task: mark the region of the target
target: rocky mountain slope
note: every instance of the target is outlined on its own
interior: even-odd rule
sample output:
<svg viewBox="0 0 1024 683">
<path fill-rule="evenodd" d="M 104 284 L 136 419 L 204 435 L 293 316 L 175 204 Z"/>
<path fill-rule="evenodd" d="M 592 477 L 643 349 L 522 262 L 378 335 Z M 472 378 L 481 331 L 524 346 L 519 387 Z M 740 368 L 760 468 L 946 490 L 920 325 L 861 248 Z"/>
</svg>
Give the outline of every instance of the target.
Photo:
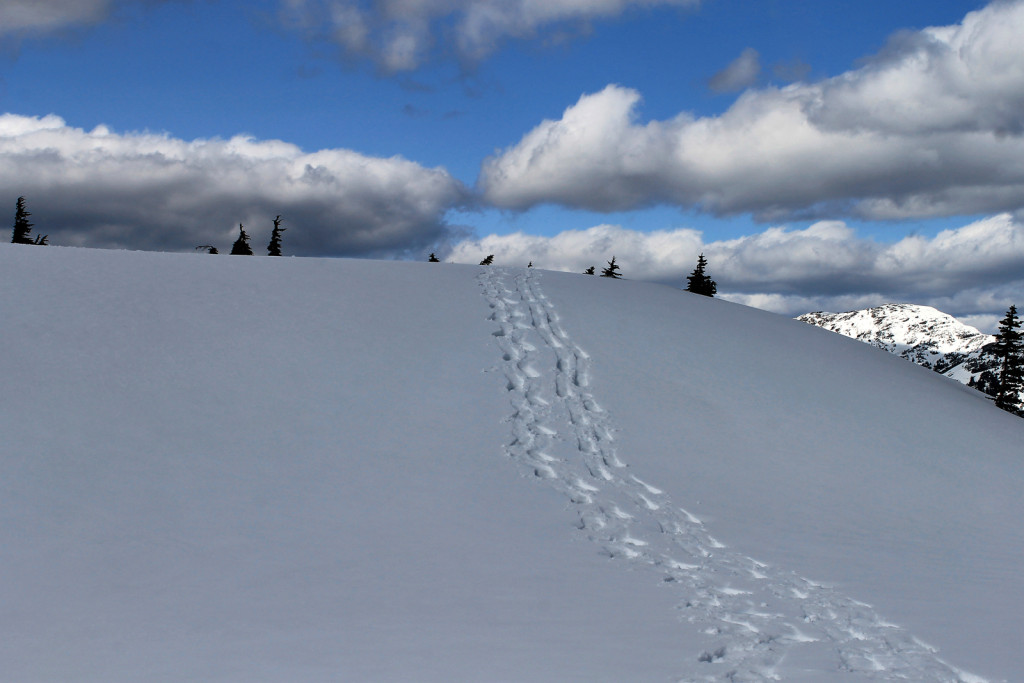
<svg viewBox="0 0 1024 683">
<path fill-rule="evenodd" d="M 882 305 L 878 307 L 841 313 L 812 312 L 798 317 L 797 319 L 873 345 L 943 374 L 973 357 L 979 356 L 982 348 L 996 340 L 993 336 L 981 332 L 932 307 L 903 303 Z"/>
<path fill-rule="evenodd" d="M 815 312 L 801 315 L 797 319 L 870 344 L 993 396 L 997 390 L 999 361 L 989 352 L 995 337 L 981 332 L 932 307 L 910 304 L 888 304 L 874 308 L 840 313 Z"/>
</svg>

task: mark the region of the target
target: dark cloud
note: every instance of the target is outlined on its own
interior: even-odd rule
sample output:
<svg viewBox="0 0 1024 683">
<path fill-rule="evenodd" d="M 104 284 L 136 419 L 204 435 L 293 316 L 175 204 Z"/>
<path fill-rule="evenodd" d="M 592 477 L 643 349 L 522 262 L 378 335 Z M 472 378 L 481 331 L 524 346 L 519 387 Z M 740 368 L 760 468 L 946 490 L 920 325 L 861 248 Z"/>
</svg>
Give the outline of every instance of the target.
<svg viewBox="0 0 1024 683">
<path fill-rule="evenodd" d="M 290 254 L 396 257 L 419 254 L 425 248 L 450 241 L 454 230 L 445 221 L 446 212 L 468 200 L 467 190 L 443 169 L 430 169 L 398 157 L 387 159 L 368 157 L 346 150 L 324 150 L 310 154 L 282 141 L 259 141 L 240 136 L 231 139 L 185 141 L 157 134 L 115 134 L 101 127 L 89 132 L 67 126 L 57 117 L 34 118 L 9 115 L 0 116 L 0 184 L 9 189 L 11 208 L 17 195 L 26 195 L 39 233 L 48 233 L 52 244 L 188 251 L 198 244 L 213 244 L 223 250 L 229 246 L 242 222 L 257 242 L 269 236 L 272 217 L 282 215 L 288 228 L 286 250 Z"/>
<path fill-rule="evenodd" d="M 485 197 L 496 206 L 521 210 L 546 202 L 601 211 L 624 210 L 662 203 L 726 214 L 750 212 L 763 221 L 853 215 L 874 220 L 1012 211 L 1024 207 L 1024 137 L 1018 135 L 1024 121 L 1024 54 L 1018 44 L 1024 28 L 1024 1 L 998 3 L 967 15 L 959 26 L 932 28 L 907 36 L 859 69 L 825 81 L 746 91 L 723 115 L 696 119 L 685 113 L 667 121 L 638 122 L 639 92 L 613 85 L 583 97 L 556 121 L 544 121 L 512 147 L 484 162 L 478 184 Z"/>
<path fill-rule="evenodd" d="M 709 79 L 708 85 L 711 90 L 722 93 L 739 91 L 749 87 L 756 83 L 761 70 L 759 53 L 752 48 L 745 48 L 741 54 L 723 70 L 717 73 Z"/>
</svg>

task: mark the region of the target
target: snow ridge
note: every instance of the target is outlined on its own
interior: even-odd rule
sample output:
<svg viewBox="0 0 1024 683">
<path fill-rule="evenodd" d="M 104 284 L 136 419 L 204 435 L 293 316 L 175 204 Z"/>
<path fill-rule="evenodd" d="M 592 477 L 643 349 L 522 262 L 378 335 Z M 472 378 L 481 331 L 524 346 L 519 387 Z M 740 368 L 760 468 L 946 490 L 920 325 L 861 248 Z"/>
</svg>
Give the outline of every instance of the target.
<svg viewBox="0 0 1024 683">
<path fill-rule="evenodd" d="M 936 651 L 897 626 L 886 622 L 868 605 L 842 595 L 834 589 L 740 554 L 715 539 L 698 517 L 673 504 L 662 490 L 632 475 L 615 448 L 615 428 L 610 416 L 590 393 L 590 358 L 563 330 L 556 309 L 540 288 L 540 274 L 534 269 L 508 269 L 485 267 L 477 277 L 498 329 L 493 334 L 501 353 L 510 402 L 512 437 L 505 450 L 527 475 L 542 479 L 564 494 L 578 515 L 577 529 L 609 557 L 659 573 L 663 584 L 675 593 L 682 616 L 708 637 L 703 651 L 680 656 L 681 681 L 774 681 L 800 673 L 801 652 L 831 653 L 836 673 L 855 674 L 864 680 L 981 683 L 985 680 L 952 667 L 937 658 Z"/>
</svg>

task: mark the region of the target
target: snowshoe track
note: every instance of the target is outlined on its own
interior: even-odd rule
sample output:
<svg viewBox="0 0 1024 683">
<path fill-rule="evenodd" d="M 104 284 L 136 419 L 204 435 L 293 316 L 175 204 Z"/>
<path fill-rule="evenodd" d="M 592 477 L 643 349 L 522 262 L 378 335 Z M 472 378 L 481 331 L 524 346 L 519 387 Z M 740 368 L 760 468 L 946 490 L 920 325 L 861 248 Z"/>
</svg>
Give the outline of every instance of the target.
<svg viewBox="0 0 1024 683">
<path fill-rule="evenodd" d="M 742 555 L 712 537 L 700 519 L 674 504 L 662 490 L 632 474 L 615 446 L 615 428 L 610 416 L 590 392 L 591 364 L 588 354 L 573 343 L 561 325 L 557 311 L 539 287 L 540 274 L 535 269 L 508 269 L 490 266 L 477 276 L 489 305 L 513 413 L 508 417 L 513 435 L 505 450 L 527 475 L 543 480 L 565 495 L 578 514 L 577 529 L 608 557 L 656 572 L 663 584 L 674 592 L 681 615 L 706 637 L 707 646 L 699 652 L 680 653 L 680 681 L 782 681 L 777 669 L 784 660 L 810 651 L 834 661 L 834 673 L 861 680 L 960 683 L 982 683 L 986 680 L 959 670 L 938 659 L 936 651 L 898 626 L 885 622 L 870 606 L 842 595 L 829 587 Z"/>
</svg>

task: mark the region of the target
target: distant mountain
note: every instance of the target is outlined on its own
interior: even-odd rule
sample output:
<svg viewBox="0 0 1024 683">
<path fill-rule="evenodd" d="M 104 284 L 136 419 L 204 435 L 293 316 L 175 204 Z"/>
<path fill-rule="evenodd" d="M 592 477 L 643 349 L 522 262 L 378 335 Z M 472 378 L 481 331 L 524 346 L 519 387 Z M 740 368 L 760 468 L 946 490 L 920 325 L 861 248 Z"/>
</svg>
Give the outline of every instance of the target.
<svg viewBox="0 0 1024 683">
<path fill-rule="evenodd" d="M 995 341 L 995 337 L 981 332 L 932 307 L 912 304 L 887 304 L 878 307 L 841 313 L 813 312 L 798 317 L 797 319 L 870 344 L 990 394 L 994 394 L 997 360 L 987 352 L 987 347 Z"/>
</svg>

